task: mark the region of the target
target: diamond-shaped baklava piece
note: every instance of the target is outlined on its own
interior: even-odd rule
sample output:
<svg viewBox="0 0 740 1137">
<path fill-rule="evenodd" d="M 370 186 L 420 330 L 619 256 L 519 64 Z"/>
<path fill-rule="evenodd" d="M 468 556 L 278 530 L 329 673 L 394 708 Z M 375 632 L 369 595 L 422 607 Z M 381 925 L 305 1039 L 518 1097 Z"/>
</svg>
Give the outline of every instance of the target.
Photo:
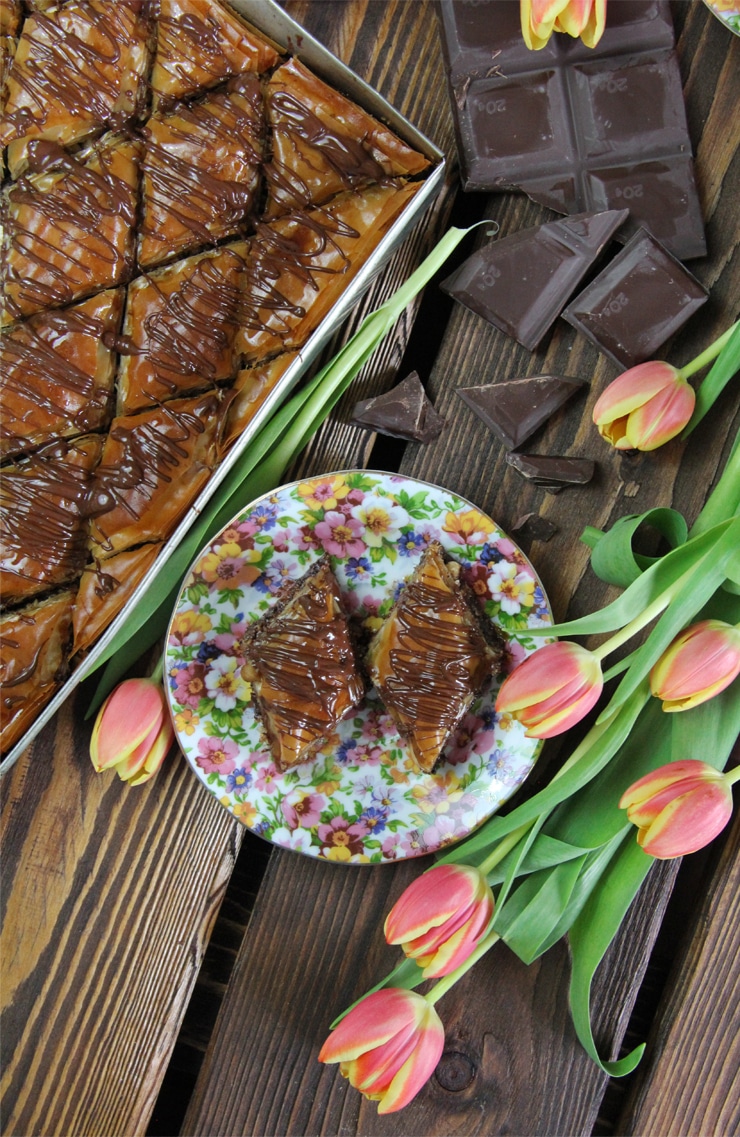
<svg viewBox="0 0 740 1137">
<path fill-rule="evenodd" d="M 234 376 L 238 362 L 235 343 L 239 320 L 240 280 L 243 273 L 245 245 L 239 244 L 194 256 L 139 277 L 129 287 L 123 330 L 119 345 L 121 360 L 118 388 L 118 414 L 126 414 L 178 396 L 196 393 Z"/>
<path fill-rule="evenodd" d="M 274 72 L 266 86 L 266 103 L 272 138 L 272 158 L 265 171 L 269 189 L 267 217 L 321 203 L 341 191 L 358 189 L 388 178 L 420 174 L 429 164 L 428 160 L 401 141 L 397 136 L 354 103 L 324 83 L 297 60 L 292 57 Z"/>
<path fill-rule="evenodd" d="M 290 214 L 258 227 L 256 236 L 250 242 L 241 315 L 242 324 L 237 343 L 246 360 L 258 360 L 266 355 L 301 346 L 331 308 L 419 187 L 413 184 L 397 185 L 370 186 L 362 192 L 340 194 L 324 207 Z"/>
<path fill-rule="evenodd" d="M 58 687 L 65 674 L 75 593 L 72 589 L 29 604 L 18 612 L 6 613 L 0 619 L 0 749 L 4 752 L 17 742 Z"/>
<path fill-rule="evenodd" d="M 123 306 L 123 289 L 105 291 L 69 308 L 39 313 L 0 335 L 0 457 L 4 458 L 29 451 L 57 437 L 71 437 L 103 428 L 109 419 L 116 357 L 112 346 L 120 328 Z"/>
<path fill-rule="evenodd" d="M 146 7 L 136 0 L 77 0 L 44 12 L 32 12 L 25 21 L 7 82 L 5 115 L 0 130 L 0 143 L 8 145 L 8 161 L 13 176 L 17 176 L 24 166 L 27 144 L 33 138 L 70 145 L 106 128 L 118 129 L 139 114 L 145 90 L 149 25 L 144 13 Z"/>
<path fill-rule="evenodd" d="M 90 550 L 94 559 L 101 560 L 142 543 L 161 541 L 169 536 L 207 481 L 217 462 L 226 410 L 232 395 L 219 389 L 194 399 L 178 399 L 140 414 L 113 419 L 100 462 L 95 472 L 90 495 Z"/>
<path fill-rule="evenodd" d="M 367 657 L 368 671 L 398 729 L 422 772 L 432 771 L 450 734 L 501 664 L 503 648 L 494 626 L 483 617 L 472 594 L 468 597 L 459 579 L 458 564 L 446 561 L 441 546 L 433 541 L 424 552 L 412 576 L 405 583 L 389 616 L 371 641 Z"/>
<path fill-rule="evenodd" d="M 146 145 L 143 163 L 143 217 L 140 229 L 138 260 L 143 268 L 170 259 L 176 254 L 210 244 L 243 231 L 253 209 L 258 185 L 264 133 L 264 114 L 259 79 L 251 73 L 231 79 L 225 88 L 191 104 L 180 104 L 169 114 L 153 114 L 142 131 Z"/>
<path fill-rule="evenodd" d="M 5 604 L 19 603 L 47 589 L 68 583 L 80 575 L 86 559 L 86 521 L 91 483 L 91 473 L 100 455 L 103 439 L 92 434 L 68 442 L 61 440 L 47 445 L 31 456 L 5 468 L 0 486 L 0 590 Z"/>
<path fill-rule="evenodd" d="M 262 73 L 274 66 L 279 57 L 273 45 L 217 0 L 159 0 L 159 7 L 156 52 L 151 82 L 155 103 L 184 98 L 203 88 L 213 87 L 229 77 L 247 71 Z"/>
<path fill-rule="evenodd" d="M 133 259 L 133 227 L 136 215 L 139 144 L 120 135 L 109 135 L 93 143 L 74 158 L 52 143 L 31 143 L 31 149 L 43 170 L 47 160 L 53 168 L 25 176 L 7 189 L 2 200 L 3 260 L 0 284 L 4 285 L 3 325 L 46 308 L 56 308 L 122 282 L 129 276 Z"/>
<path fill-rule="evenodd" d="M 224 451 L 236 442 L 291 365 L 298 357 L 297 351 L 282 354 L 272 359 L 238 371 L 233 386 L 235 397 L 228 410 L 223 443 Z"/>
<path fill-rule="evenodd" d="M 342 606 L 341 594 L 327 557 L 323 557 L 300 579 L 291 583 L 273 608 L 247 632 L 242 644 L 246 660 L 242 673 L 251 684 L 255 708 L 275 761 L 280 769 L 285 770 L 311 758 L 327 740 L 339 722 L 362 699 L 364 684 L 356 665 L 350 628 Z"/>
<path fill-rule="evenodd" d="M 102 562 L 95 562 L 86 568 L 81 577 L 76 598 L 73 621 L 73 653 L 80 652 L 92 644 L 111 622 L 135 592 L 139 584 L 155 560 L 161 548 L 161 543 L 154 543 L 124 551 Z"/>
</svg>

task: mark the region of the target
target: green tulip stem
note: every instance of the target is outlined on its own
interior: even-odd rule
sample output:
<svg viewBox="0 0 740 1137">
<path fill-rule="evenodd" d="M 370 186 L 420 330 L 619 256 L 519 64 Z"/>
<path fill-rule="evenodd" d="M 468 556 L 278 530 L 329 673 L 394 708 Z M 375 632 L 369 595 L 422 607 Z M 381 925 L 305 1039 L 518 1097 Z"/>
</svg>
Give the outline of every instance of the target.
<svg viewBox="0 0 740 1137">
<path fill-rule="evenodd" d="M 501 839 L 491 853 L 478 867 L 481 873 L 485 876 L 508 855 L 509 852 L 516 846 L 519 841 L 531 828 L 533 822 L 526 822 L 505 837 Z"/>
<path fill-rule="evenodd" d="M 154 682 L 158 682 L 162 679 L 163 673 L 163 666 L 164 660 L 162 654 L 159 654 L 157 662 L 149 678 Z"/>
<path fill-rule="evenodd" d="M 733 325 L 698 356 L 678 371 L 679 376 L 684 379 L 687 379 L 715 359 L 720 353 L 740 323 L 740 319 Z"/>
<path fill-rule="evenodd" d="M 684 585 L 689 577 L 694 572 L 695 566 L 692 566 L 657 597 L 638 615 L 597 648 L 593 649 L 592 654 L 597 660 L 601 660 L 607 655 L 613 652 L 664 611 Z"/>
<path fill-rule="evenodd" d="M 725 772 L 724 775 L 725 782 L 730 786 L 740 780 L 740 765 L 730 770 Z"/>
<path fill-rule="evenodd" d="M 469 957 L 457 968 L 439 980 L 431 992 L 425 995 L 426 1001 L 433 1006 L 459 979 L 463 977 L 482 956 L 500 939 L 499 933 L 490 930 L 480 941 Z"/>
</svg>

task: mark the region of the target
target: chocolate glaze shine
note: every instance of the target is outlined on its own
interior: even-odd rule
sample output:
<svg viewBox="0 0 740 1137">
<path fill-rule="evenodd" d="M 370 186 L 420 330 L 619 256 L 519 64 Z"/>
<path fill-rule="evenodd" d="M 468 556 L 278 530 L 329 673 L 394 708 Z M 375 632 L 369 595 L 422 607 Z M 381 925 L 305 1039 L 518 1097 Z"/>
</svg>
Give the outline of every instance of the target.
<svg viewBox="0 0 740 1137">
<path fill-rule="evenodd" d="M 415 571 L 406 583 L 392 612 L 371 643 L 368 656 L 370 674 L 399 730 L 410 746 L 419 765 L 425 772 L 432 769 L 448 736 L 492 674 L 495 654 L 486 642 L 443 560 L 441 548 L 433 543 L 424 553 Z"/>
<path fill-rule="evenodd" d="M 264 624 L 246 637 L 244 675 L 253 683 L 262 722 L 277 762 L 284 768 L 302 762 L 324 741 L 344 715 L 358 703 L 364 691 L 364 684 L 356 669 L 352 644 L 337 582 L 328 564 L 322 560 L 294 587 L 285 605 L 266 617 Z"/>
</svg>

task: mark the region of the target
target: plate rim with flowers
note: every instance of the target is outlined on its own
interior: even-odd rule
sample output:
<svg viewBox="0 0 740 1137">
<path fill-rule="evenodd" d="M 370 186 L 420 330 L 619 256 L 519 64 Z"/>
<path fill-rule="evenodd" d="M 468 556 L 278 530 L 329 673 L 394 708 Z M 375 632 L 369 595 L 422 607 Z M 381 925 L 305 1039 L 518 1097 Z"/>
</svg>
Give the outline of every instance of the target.
<svg viewBox="0 0 740 1137">
<path fill-rule="evenodd" d="M 254 715 L 248 682 L 242 678 L 239 643 L 249 619 L 259 619 L 276 600 L 281 585 L 303 574 L 318 557 L 328 552 L 349 612 L 374 630 L 389 611 L 398 590 L 431 540 L 438 540 L 459 563 L 485 614 L 509 635 L 508 670 L 545 640 L 526 636 L 527 628 L 553 623 L 545 590 L 528 558 L 488 515 L 460 494 L 420 479 L 384 471 L 348 469 L 300 479 L 272 490 L 249 503 L 203 547 L 183 580 L 169 625 L 164 654 L 167 698 L 177 738 L 193 773 L 235 818 L 274 845 L 338 864 L 390 863 L 437 852 L 471 834 L 515 792 L 535 765 L 542 743 L 526 737 L 520 722 L 494 712 L 496 681 L 473 703 L 431 774 L 421 774 L 374 691 L 339 725 L 336 736 L 310 761 L 281 774 L 276 768 Z"/>
</svg>

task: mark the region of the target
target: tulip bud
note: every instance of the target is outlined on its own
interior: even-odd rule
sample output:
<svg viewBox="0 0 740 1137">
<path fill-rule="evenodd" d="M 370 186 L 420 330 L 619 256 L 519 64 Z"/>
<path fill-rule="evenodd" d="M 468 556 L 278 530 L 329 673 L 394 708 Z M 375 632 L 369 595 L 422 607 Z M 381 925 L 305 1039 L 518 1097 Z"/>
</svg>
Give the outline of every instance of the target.
<svg viewBox="0 0 740 1137">
<path fill-rule="evenodd" d="M 686 855 L 705 846 L 724 828 L 732 814 L 732 792 L 726 775 L 705 763 L 697 760 L 681 760 L 662 766 L 631 785 L 620 798 L 619 807 L 626 809 L 628 819 L 638 827 L 638 844 L 649 854 L 660 860 Z"/>
<path fill-rule="evenodd" d="M 385 933 L 388 944 L 401 944 L 404 953 L 422 967 L 424 978 L 438 978 L 454 970 L 468 958 L 482 937 L 490 921 L 494 907 L 493 894 L 484 875 L 474 866 L 450 864 L 435 866 L 416 879 L 404 892 L 391 910 L 385 922 Z"/>
<path fill-rule="evenodd" d="M 593 420 L 602 436 L 617 449 L 651 451 L 678 435 L 691 419 L 695 404 L 695 392 L 677 369 L 668 363 L 655 361 L 643 363 L 624 372 L 608 386 L 597 401 L 593 413 Z"/>
<path fill-rule="evenodd" d="M 726 688 L 740 673 L 740 629 L 717 619 L 707 619 L 687 628 L 676 637 L 650 671 L 650 685 L 652 694 L 662 700 L 663 710 L 669 712 L 686 710 L 706 701 Z"/>
<path fill-rule="evenodd" d="M 151 678 L 128 679 L 118 685 L 105 701 L 98 714 L 91 737 L 90 756 L 97 772 L 114 768 L 122 780 L 137 785 L 147 781 L 160 767 L 174 739 L 174 732 L 161 683 Z"/>
<path fill-rule="evenodd" d="M 521 0 L 520 7 L 522 31 L 526 46 L 533 50 L 539 50 L 545 46 L 553 31 L 566 33 L 575 38 L 579 37 L 586 46 L 593 47 L 598 43 L 604 30 L 606 14 L 606 0 Z"/>
<path fill-rule="evenodd" d="M 560 641 L 543 646 L 525 659 L 505 680 L 500 689 L 496 702 L 496 712 L 511 714 L 525 726 L 526 737 L 547 738 L 562 733 L 585 716 L 598 700 L 603 684 L 600 662 L 593 653 L 572 641 Z"/>
<path fill-rule="evenodd" d="M 365 998 L 344 1017 L 325 1042 L 318 1056 L 323 1063 L 340 1063 L 340 1071 L 365 1097 L 379 1101 L 378 1113 L 383 1114 L 397 1111 L 407 1105 L 430 1077 L 438 1063 L 444 1047 L 444 1029 L 435 1009 L 425 998 L 411 991 L 394 988 L 382 988 Z"/>
</svg>

